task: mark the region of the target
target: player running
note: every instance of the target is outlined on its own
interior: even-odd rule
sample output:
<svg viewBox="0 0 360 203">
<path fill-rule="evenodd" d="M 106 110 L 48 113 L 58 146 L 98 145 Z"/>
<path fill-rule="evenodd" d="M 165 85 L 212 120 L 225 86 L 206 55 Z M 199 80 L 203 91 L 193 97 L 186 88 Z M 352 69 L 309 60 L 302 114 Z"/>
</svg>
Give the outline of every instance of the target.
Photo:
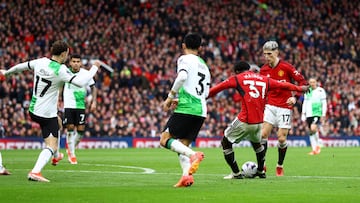
<svg viewBox="0 0 360 203">
<path fill-rule="evenodd" d="M 34 72 L 34 84 L 32 97 L 29 108 L 30 115 L 31 119 L 40 125 L 45 144 L 45 148 L 40 153 L 33 169 L 28 174 L 28 179 L 33 181 L 50 182 L 50 181 L 42 176 L 41 171 L 53 155 L 56 156 L 58 149 L 59 126 L 57 113 L 59 89 L 66 82 L 68 82 L 80 86 L 85 86 L 96 73 L 100 66 L 99 62 L 95 62 L 89 71 L 83 74 L 73 75 L 63 63 L 67 60 L 69 49 L 68 45 L 63 41 L 57 41 L 52 44 L 51 51 L 51 58 L 45 57 L 28 61 L 23 63 L 18 64 L 12 67 L 8 70 L 0 70 L 1 73 L 7 77 L 12 74 L 24 71 L 29 70 Z"/>
<path fill-rule="evenodd" d="M 198 52 L 201 45 L 201 37 L 195 33 L 190 33 L 185 36 L 182 46 L 184 53 L 177 61 L 177 76 L 165 102 L 164 100 L 163 107 L 164 111 L 168 111 L 174 101 L 176 95 L 178 95 L 178 104 L 168 121 L 161 135 L 160 142 L 161 146 L 178 153 L 181 167 L 183 172 L 179 182 L 174 185 L 174 187 L 186 187 L 191 186 L 194 182 L 192 174 L 196 172 L 205 155 L 201 152 L 196 152 L 189 148 L 190 144 L 196 139 L 199 131 L 205 119 L 207 114 L 206 99 L 209 93 L 210 79 L 210 73 L 208 68 L 203 59 L 198 56 Z"/>
</svg>

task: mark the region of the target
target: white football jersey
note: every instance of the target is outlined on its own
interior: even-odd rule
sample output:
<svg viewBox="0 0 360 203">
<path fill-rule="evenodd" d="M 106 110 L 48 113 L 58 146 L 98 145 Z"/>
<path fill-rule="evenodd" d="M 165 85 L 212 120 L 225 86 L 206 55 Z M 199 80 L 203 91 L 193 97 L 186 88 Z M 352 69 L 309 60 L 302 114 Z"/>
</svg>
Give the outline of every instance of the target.
<svg viewBox="0 0 360 203">
<path fill-rule="evenodd" d="M 304 94 L 304 99 L 302 107 L 302 113 L 307 117 L 312 117 L 317 116 L 319 117 L 326 116 L 327 106 L 326 95 L 326 91 L 321 87 L 317 87 L 316 89 L 312 90 L 312 89 L 308 92 Z"/>
<path fill-rule="evenodd" d="M 87 94 L 87 89 L 86 87 L 96 84 L 95 83 L 95 82 L 92 78 L 85 87 L 79 87 L 75 85 L 68 82 L 65 83 L 63 91 L 64 108 L 81 109 L 85 109 L 85 98 Z M 80 68 L 79 72 L 73 74 L 76 74 L 74 75 L 81 74 L 87 71 L 86 69 Z"/>
<path fill-rule="evenodd" d="M 198 56 L 191 54 L 183 55 L 177 60 L 177 72 L 183 71 L 187 72 L 188 76 L 182 87 L 179 89 L 178 96 L 179 101 L 177 107 L 174 112 L 194 115 L 199 116 L 206 117 L 207 113 L 206 99 L 209 93 L 210 83 L 211 76 L 208 67 L 203 59 Z"/>
<path fill-rule="evenodd" d="M 28 64 L 28 68 L 34 71 L 34 80 L 33 93 L 29 108 L 30 112 L 38 116 L 46 118 L 50 118 L 57 117 L 57 109 L 59 89 L 64 83 L 70 81 L 75 75 L 69 71 L 66 66 L 48 58 L 45 57 L 29 61 Z"/>
</svg>

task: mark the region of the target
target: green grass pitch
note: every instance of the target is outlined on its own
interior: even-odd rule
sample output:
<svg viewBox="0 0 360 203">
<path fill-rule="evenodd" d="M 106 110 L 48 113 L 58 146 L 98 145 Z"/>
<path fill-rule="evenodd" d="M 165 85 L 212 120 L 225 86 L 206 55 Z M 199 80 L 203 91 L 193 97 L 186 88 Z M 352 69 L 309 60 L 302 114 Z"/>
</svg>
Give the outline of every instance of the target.
<svg viewBox="0 0 360 203">
<path fill-rule="evenodd" d="M 195 149 L 205 152 L 205 158 L 198 171 L 194 176 L 195 182 L 193 186 L 186 188 L 172 188 L 181 176 L 181 171 L 176 153 L 161 148 L 149 149 L 112 149 L 78 150 L 77 154 L 79 165 L 70 165 L 66 158 L 57 166 L 53 166 L 49 163 L 42 172 L 45 177 L 50 179 L 51 183 L 44 183 L 28 181 L 26 177 L 36 160 L 40 150 L 2 150 L 3 162 L 13 175 L 8 176 L 0 176 L 0 202 L 6 203 L 11 202 L 59 202 L 63 203 L 74 202 L 80 203 L 85 202 L 103 203 L 112 202 L 179 202 L 183 203 L 192 202 L 257 202 L 261 203 L 274 202 L 312 202 L 316 203 L 327 202 L 360 202 L 360 197 L 359 148 L 323 148 L 320 155 L 312 156 L 306 155 L 310 148 L 289 148 L 285 162 L 285 177 L 275 177 L 275 169 L 277 157 L 277 148 L 270 148 L 267 155 L 267 179 L 223 180 L 223 176 L 229 174 L 230 170 L 223 159 L 222 150 L 218 148 Z M 255 155 L 251 148 L 235 148 L 236 158 L 240 166 L 246 161 L 250 160 L 255 161 Z"/>
</svg>

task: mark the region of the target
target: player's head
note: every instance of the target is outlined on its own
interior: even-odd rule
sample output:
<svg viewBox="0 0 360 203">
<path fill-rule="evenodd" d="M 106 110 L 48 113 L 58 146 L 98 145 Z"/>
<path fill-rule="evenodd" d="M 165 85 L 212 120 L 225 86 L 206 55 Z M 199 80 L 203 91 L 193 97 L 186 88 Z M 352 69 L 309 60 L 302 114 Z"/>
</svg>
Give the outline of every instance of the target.
<svg viewBox="0 0 360 203">
<path fill-rule="evenodd" d="M 245 71 L 247 71 L 250 69 L 250 65 L 247 62 L 241 61 L 237 62 L 236 62 L 233 68 L 234 72 L 237 74 L 241 73 Z"/>
<path fill-rule="evenodd" d="M 278 59 L 279 51 L 278 43 L 275 41 L 267 41 L 263 46 L 263 54 L 265 58 L 266 62 L 272 66 L 275 64 Z"/>
<path fill-rule="evenodd" d="M 71 67 L 72 72 L 78 72 L 80 69 L 82 65 L 81 56 L 78 54 L 72 54 L 70 57 L 69 63 L 70 69 Z"/>
<path fill-rule="evenodd" d="M 311 77 L 309 80 L 309 85 L 312 89 L 316 89 L 318 85 L 317 83 L 317 79 L 315 77 Z"/>
<path fill-rule="evenodd" d="M 198 50 L 200 48 L 202 41 L 201 36 L 199 34 L 195 33 L 190 33 L 186 35 L 183 40 L 183 48 L 185 48 L 193 50 Z"/>
<path fill-rule="evenodd" d="M 68 44 L 66 42 L 59 40 L 54 42 L 51 47 L 51 54 L 52 56 L 56 56 L 59 60 L 58 62 L 60 63 L 64 63 L 66 60 L 68 56 L 69 50 Z"/>
</svg>

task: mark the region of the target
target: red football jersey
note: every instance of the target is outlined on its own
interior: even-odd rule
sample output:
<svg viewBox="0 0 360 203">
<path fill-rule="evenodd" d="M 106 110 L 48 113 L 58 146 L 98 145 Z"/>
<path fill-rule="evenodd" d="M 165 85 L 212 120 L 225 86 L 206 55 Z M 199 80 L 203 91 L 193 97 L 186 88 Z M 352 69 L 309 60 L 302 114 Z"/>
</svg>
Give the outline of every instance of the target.
<svg viewBox="0 0 360 203">
<path fill-rule="evenodd" d="M 285 82 L 280 82 L 264 76 L 255 73 L 250 71 L 246 71 L 235 76 L 233 76 L 211 88 L 209 94 L 209 98 L 215 95 L 220 91 L 231 88 L 235 88 L 240 93 L 241 99 L 241 111 L 238 115 L 238 119 L 243 122 L 250 124 L 257 124 L 263 122 L 263 115 L 267 96 L 270 90 L 272 91 L 280 88 L 282 92 L 287 90 L 292 91 L 302 91 L 301 87 Z"/>
<path fill-rule="evenodd" d="M 280 60 L 278 64 L 273 68 L 266 64 L 263 65 L 260 70 L 260 74 L 271 78 L 281 82 L 292 82 L 292 80 L 296 81 L 299 85 L 305 85 L 308 83 L 307 82 L 302 75 L 302 74 L 297 71 L 294 66 L 282 60 Z M 285 91 L 278 89 L 279 90 L 274 90 L 268 93 L 268 99 L 267 103 L 271 105 L 279 107 L 292 109 L 292 106 L 289 106 L 286 102 L 288 98 L 292 96 L 292 93 L 289 91 Z"/>
</svg>

